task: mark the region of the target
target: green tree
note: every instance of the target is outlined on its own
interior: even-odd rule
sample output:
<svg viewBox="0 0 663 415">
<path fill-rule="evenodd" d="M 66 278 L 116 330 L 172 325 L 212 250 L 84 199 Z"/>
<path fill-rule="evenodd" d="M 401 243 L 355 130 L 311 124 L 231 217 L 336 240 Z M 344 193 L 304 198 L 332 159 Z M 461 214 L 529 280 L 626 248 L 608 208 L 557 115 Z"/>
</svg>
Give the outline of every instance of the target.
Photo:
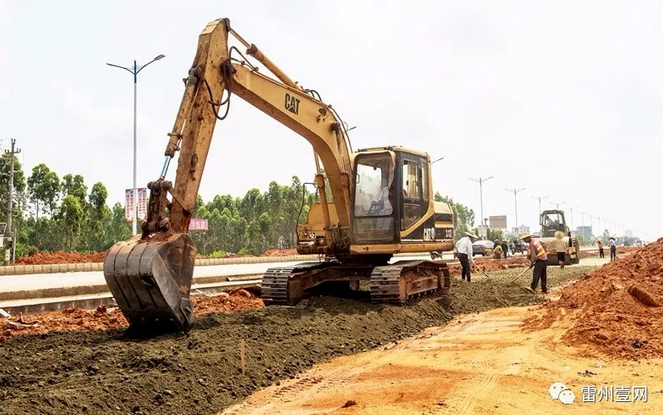
<svg viewBox="0 0 663 415">
<path fill-rule="evenodd" d="M 82 220 L 84 217 L 84 210 L 80 202 L 77 197 L 71 194 L 64 197 L 59 213 L 58 220 L 61 226 L 61 230 L 65 237 L 65 249 L 70 250 L 75 246 L 80 233 Z"/>
<path fill-rule="evenodd" d="M 77 174 L 77 175 L 68 174 L 62 177 L 62 185 L 61 189 L 63 198 L 68 195 L 72 195 L 76 197 L 81 204 L 85 203 L 87 195 L 87 187 L 84 183 L 84 179 L 83 176 Z"/>
<path fill-rule="evenodd" d="M 448 203 L 452 208 L 454 216 L 454 224 L 455 228 L 454 231 L 455 239 L 457 240 L 464 236 L 466 232 L 470 230 L 474 227 L 475 215 L 472 209 L 459 203 L 455 203 L 453 199 L 442 195 L 438 191 L 435 194 L 435 202 L 441 202 Z"/>
<path fill-rule="evenodd" d="M 105 234 L 106 230 L 105 223 L 111 215 L 111 211 L 106 204 L 106 200 L 108 193 L 106 188 L 100 181 L 93 185 L 88 199 L 90 208 L 86 217 L 85 236 L 86 243 L 84 247 L 85 250 L 98 251 L 107 249 Z"/>
<path fill-rule="evenodd" d="M 38 221 L 40 211 L 47 212 L 50 216 L 54 212 L 57 202 L 60 189 L 60 181 L 58 175 L 49 169 L 46 165 L 42 163 L 37 166 L 33 167 L 31 176 L 27 180 L 27 184 L 30 195 L 30 199 L 35 205 L 35 212 Z"/>
<path fill-rule="evenodd" d="M 119 241 L 128 240 L 132 236 L 131 223 L 125 222 L 125 210 L 122 204 L 118 203 L 115 203 L 110 211 L 109 217 L 105 224 L 104 241 L 104 249 L 108 249 L 114 244 Z"/>
<path fill-rule="evenodd" d="M 486 239 L 492 241 L 496 239 L 501 240 L 499 241 L 503 240 L 503 231 L 499 229 L 492 229 L 488 228 L 486 234 L 487 234 Z"/>
</svg>

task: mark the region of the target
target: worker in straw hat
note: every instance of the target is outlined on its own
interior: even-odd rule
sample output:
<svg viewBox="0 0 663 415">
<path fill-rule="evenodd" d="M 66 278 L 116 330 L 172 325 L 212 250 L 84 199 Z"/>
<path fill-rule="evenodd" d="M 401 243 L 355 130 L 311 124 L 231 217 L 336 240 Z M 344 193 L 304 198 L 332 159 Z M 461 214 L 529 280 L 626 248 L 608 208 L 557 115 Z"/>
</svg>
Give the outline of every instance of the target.
<svg viewBox="0 0 663 415">
<path fill-rule="evenodd" d="M 610 237 L 609 239 L 610 257 L 610 261 L 612 261 L 616 259 L 616 242 L 614 237 Z"/>
<path fill-rule="evenodd" d="M 479 239 L 477 235 L 470 231 L 465 232 L 465 236 L 461 238 L 456 242 L 455 246 L 460 263 L 461 263 L 462 269 L 461 275 L 463 280 L 466 280 L 467 282 L 471 282 L 471 267 L 470 262 L 474 263 L 473 258 L 473 240 Z"/>
<path fill-rule="evenodd" d="M 530 286 L 524 289 L 534 294 L 540 279 L 542 292 L 546 295 L 548 293 L 547 280 L 547 253 L 540 241 L 532 239 L 531 235 L 527 231 L 519 238 L 529 245 L 530 259 L 531 262 L 529 268 L 534 268 L 532 282 Z"/>
<path fill-rule="evenodd" d="M 565 264 L 566 256 L 566 244 L 564 240 L 564 232 L 557 230 L 554 235 L 555 239 L 549 243 L 550 248 L 556 252 L 559 265 L 562 270 Z"/>
</svg>

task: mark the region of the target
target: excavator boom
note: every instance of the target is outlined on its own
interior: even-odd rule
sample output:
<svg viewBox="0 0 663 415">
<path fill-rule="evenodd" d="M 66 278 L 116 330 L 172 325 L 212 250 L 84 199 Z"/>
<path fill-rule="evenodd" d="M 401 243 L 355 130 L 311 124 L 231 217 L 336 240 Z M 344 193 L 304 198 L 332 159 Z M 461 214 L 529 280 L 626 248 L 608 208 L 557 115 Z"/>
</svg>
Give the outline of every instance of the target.
<svg viewBox="0 0 663 415">
<path fill-rule="evenodd" d="M 248 45 L 231 27 L 228 18 L 209 22 L 200 35 L 196 55 L 185 82 L 185 90 L 165 152 L 166 159 L 159 179 L 148 184 L 150 194 L 147 219 L 142 225 L 142 234 L 113 246 L 105 257 L 104 272 L 107 283 L 119 306 L 133 327 L 170 326 L 183 329 L 191 324 L 193 312 L 189 295 L 196 249 L 187 233 L 217 120 L 225 118 L 231 99 L 235 94 L 311 142 L 317 160 L 321 160 L 332 193 L 338 222 L 332 224 L 327 212 L 328 228 L 337 230 L 328 234 L 329 252 L 347 250 L 349 246 L 351 163 L 344 127 L 331 107 L 304 90 L 291 80 L 254 45 L 249 45 L 248 52 L 280 78 L 280 82 L 258 72 L 235 47 L 229 47 L 228 38 L 234 34 L 243 45 Z M 175 184 L 165 180 L 168 166 L 179 150 Z M 325 182 L 319 170 L 316 181 L 321 192 L 325 192 Z"/>
</svg>

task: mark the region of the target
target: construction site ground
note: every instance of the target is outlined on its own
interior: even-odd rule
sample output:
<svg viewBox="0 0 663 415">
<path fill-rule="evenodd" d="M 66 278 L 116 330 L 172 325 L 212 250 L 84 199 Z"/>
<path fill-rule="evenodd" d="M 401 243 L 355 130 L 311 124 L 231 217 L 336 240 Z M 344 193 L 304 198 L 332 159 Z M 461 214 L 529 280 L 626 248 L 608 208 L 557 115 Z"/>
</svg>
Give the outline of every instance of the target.
<svg viewBox="0 0 663 415">
<path fill-rule="evenodd" d="M 294 307 L 273 307 L 222 312 L 211 307 L 212 314 L 198 315 L 194 328 L 189 332 L 144 339 L 128 338 L 121 323 L 116 328 L 99 330 L 92 326 L 70 331 L 54 331 L 9 337 L 0 344 L 0 414 L 92 414 L 211 414 L 225 409 L 264 387 L 280 387 L 290 379 L 297 381 L 307 377 L 301 373 L 319 362 L 326 362 L 337 356 L 355 354 L 377 348 L 393 348 L 393 342 L 418 334 L 425 328 L 442 326 L 460 316 L 502 307 L 525 306 L 541 302 L 543 298 L 526 293 L 521 287 L 530 277 L 524 275 L 520 284 L 508 285 L 506 281 L 521 272 L 522 268 L 490 272 L 491 278 L 478 278 L 470 284 L 454 279 L 450 297 L 446 299 L 425 298 L 407 307 L 373 305 L 364 297 L 349 299 L 315 296 Z M 550 268 L 550 286 L 556 286 L 572 281 L 593 268 L 570 267 L 563 270 Z M 402 383 L 404 397 L 421 386 L 404 377 L 397 382 Z M 353 412 L 369 406 L 360 399 L 347 397 L 359 403 L 343 410 Z M 242 339 L 245 345 L 245 373 L 242 373 L 240 352 Z M 39 315 L 32 315 L 27 323 L 39 321 Z M 440 377 L 448 383 L 453 376 L 445 375 Z M 412 375 L 421 376 L 418 368 Z"/>
<path fill-rule="evenodd" d="M 520 330 L 524 320 L 542 311 L 536 307 L 509 307 L 464 316 L 443 327 L 425 329 L 416 336 L 363 353 L 339 358 L 317 366 L 298 377 L 264 389 L 249 397 L 245 402 L 227 409 L 223 414 L 232 415 L 387 414 L 394 415 L 447 414 L 621 414 L 663 414 L 663 379 L 660 375 L 663 365 L 661 360 L 647 362 L 621 361 L 595 357 L 579 357 L 573 349 L 560 343 L 560 335 L 565 328 L 557 326 L 534 332 Z M 626 402 L 582 402 L 582 386 L 609 387 L 647 385 L 649 393 L 648 401 Z M 549 388 L 555 382 L 564 383 L 575 395 L 575 401 L 569 406 L 551 398 Z"/>
</svg>

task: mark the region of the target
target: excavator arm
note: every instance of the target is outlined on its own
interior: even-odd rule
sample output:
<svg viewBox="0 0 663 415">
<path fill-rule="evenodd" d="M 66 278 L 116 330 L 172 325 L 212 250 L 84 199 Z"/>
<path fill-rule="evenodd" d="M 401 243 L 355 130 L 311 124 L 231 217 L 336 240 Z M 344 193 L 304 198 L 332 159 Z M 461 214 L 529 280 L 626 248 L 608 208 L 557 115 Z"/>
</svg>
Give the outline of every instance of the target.
<svg viewBox="0 0 663 415">
<path fill-rule="evenodd" d="M 148 184 L 150 195 L 147 220 L 142 224 L 142 234 L 113 246 L 104 260 L 104 275 L 114 297 L 132 327 L 150 328 L 168 326 L 180 329 L 192 325 L 193 308 L 189 296 L 196 248 L 187 232 L 203 174 L 216 122 L 227 117 L 231 101 L 236 95 L 305 138 L 313 147 L 317 170 L 316 183 L 321 195 L 327 235 L 326 242 L 329 253 L 340 253 L 349 251 L 350 202 L 352 167 L 348 149 L 349 141 L 343 125 L 334 109 L 291 80 L 254 45 L 250 45 L 230 27 L 229 19 L 220 19 L 209 23 L 200 35 L 196 55 L 185 82 L 183 98 L 165 152 L 166 159 L 159 179 Z M 260 62 L 276 76 L 276 80 L 261 73 L 234 47 L 229 47 L 229 36 L 234 36 L 247 48 L 246 52 Z M 318 160 L 322 162 L 333 196 L 337 221 L 332 223 L 325 191 L 325 183 Z M 170 162 L 179 150 L 179 157 L 174 185 L 165 179 Z"/>
</svg>

